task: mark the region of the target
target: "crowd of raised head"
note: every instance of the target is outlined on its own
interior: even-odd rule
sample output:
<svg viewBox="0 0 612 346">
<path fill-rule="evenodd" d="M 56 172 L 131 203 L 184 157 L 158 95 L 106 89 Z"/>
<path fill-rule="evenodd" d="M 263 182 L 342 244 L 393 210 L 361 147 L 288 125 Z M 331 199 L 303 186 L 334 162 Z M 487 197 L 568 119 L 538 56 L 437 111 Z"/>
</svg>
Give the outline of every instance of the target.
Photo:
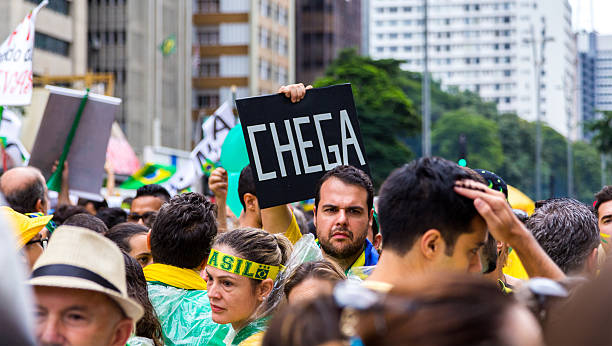
<svg viewBox="0 0 612 346">
<path fill-rule="evenodd" d="M 233 218 L 227 205 L 228 173 L 219 167 L 209 175 L 210 197 L 193 191 L 172 196 L 160 185 L 146 185 L 138 189 L 129 209 L 111 208 L 104 202 L 87 200 L 51 206 L 44 176 L 34 167 L 13 168 L 0 176 L 0 189 L 3 199 L 0 209 L 0 265 L 5 276 L 0 285 L 0 344 L 17 345 L 519 345 L 612 345 L 611 316 L 612 262 L 607 260 L 612 232 L 612 185 L 595 193 L 593 208 L 571 198 L 555 198 L 537 202 L 533 214 L 511 208 L 504 179 L 487 170 L 472 170 L 436 156 L 414 160 L 394 170 L 377 190 L 366 172 L 345 164 L 327 171 L 313 188 L 314 204 L 311 212 L 289 204 L 260 209 L 253 173 L 248 165 L 240 174 L 237 191 L 244 211 Z M 279 89 L 296 103 L 305 96 L 307 88 L 300 84 Z"/>
</svg>

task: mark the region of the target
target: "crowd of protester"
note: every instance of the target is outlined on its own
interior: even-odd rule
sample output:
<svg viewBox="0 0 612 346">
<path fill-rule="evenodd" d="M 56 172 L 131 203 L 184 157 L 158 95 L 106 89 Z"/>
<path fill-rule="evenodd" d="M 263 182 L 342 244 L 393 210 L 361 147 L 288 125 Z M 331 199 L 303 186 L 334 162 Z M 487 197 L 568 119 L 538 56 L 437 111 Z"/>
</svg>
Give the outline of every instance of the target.
<svg viewBox="0 0 612 346">
<path fill-rule="evenodd" d="M 368 174 L 352 166 L 340 165 L 325 173 L 313 190 L 314 206 L 310 212 L 288 204 L 260 209 L 251 168 L 247 166 L 239 176 L 238 193 L 244 212 L 235 216 L 227 206 L 228 176 L 223 168 L 214 169 L 209 178 L 210 197 L 193 191 L 172 196 L 161 185 L 145 185 L 138 190 L 128 209 L 110 208 L 106 202 L 80 200 L 73 206 L 65 195 L 52 207 L 43 175 L 34 167 L 16 167 L 0 175 L 0 224 L 0 265 L 5 276 L 0 285 L 0 344 L 15 345 L 511 345 L 612 345 L 610 291 L 612 287 L 612 262 L 608 261 L 612 231 L 612 185 L 595 193 L 592 208 L 572 198 L 553 198 L 537 202 L 532 216 L 509 206 L 507 186 L 502 177 L 483 169 L 468 169 L 440 157 L 419 158 L 394 170 L 376 192 Z M 301 84 L 278 90 L 298 103 L 308 90 Z M 526 277 L 514 277 L 503 270 L 511 264 L 524 272 Z"/>
</svg>

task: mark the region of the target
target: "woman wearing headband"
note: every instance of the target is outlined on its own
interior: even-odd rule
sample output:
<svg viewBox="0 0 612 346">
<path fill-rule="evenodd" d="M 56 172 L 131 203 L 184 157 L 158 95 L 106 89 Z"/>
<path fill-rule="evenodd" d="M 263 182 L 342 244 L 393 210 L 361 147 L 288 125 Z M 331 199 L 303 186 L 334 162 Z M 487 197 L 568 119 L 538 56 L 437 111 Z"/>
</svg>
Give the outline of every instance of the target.
<svg viewBox="0 0 612 346">
<path fill-rule="evenodd" d="M 275 281 L 284 268 L 292 250 L 292 246 L 288 239 L 281 235 L 270 234 L 260 229 L 248 228 L 240 228 L 229 232 L 221 234 L 215 241 L 208 259 L 206 269 L 208 295 L 212 312 L 212 320 L 217 323 L 224 324 L 231 323 L 233 329 L 225 340 L 227 344 L 244 346 L 260 344 L 271 313 L 283 297 L 282 290 L 275 289 Z"/>
</svg>

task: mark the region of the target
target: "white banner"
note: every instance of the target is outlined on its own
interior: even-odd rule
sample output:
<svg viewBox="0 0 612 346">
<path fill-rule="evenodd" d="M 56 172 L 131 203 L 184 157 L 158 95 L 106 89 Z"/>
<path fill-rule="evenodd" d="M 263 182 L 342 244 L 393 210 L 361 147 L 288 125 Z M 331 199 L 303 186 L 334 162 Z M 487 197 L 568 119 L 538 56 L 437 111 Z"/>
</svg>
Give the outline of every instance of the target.
<svg viewBox="0 0 612 346">
<path fill-rule="evenodd" d="M 26 105 L 30 104 L 32 95 L 32 59 L 34 47 L 35 23 L 35 19 L 38 12 L 43 6 L 47 5 L 48 0 L 44 0 L 31 12 L 26 17 L 0 46 L 0 105 Z"/>
<path fill-rule="evenodd" d="M 221 148 L 228 133 L 236 124 L 236 119 L 233 113 L 230 102 L 225 102 L 216 110 L 214 114 L 207 119 L 202 126 L 204 139 L 197 145 L 196 149 L 207 159 L 213 162 L 218 162 L 220 158 Z M 194 155 L 195 149 L 192 155 Z"/>
</svg>

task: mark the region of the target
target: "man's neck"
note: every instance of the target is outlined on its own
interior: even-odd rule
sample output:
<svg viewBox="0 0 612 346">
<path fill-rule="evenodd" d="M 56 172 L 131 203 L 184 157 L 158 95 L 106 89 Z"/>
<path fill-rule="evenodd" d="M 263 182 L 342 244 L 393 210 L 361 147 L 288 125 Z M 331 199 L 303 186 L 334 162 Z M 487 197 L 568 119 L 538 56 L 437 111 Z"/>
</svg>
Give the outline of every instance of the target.
<svg viewBox="0 0 612 346">
<path fill-rule="evenodd" d="M 330 258 L 338 264 L 342 269 L 345 272 L 350 269 L 350 268 L 361 255 L 363 251 L 363 247 L 360 251 L 353 255 L 342 259 L 339 259 L 326 254 L 323 250 L 324 249 L 321 249 L 326 256 Z"/>
<path fill-rule="evenodd" d="M 257 228 L 261 229 L 262 225 L 260 220 L 257 216 L 252 214 L 248 212 L 246 212 L 239 216 L 238 222 L 240 227 L 246 227 Z"/>
<path fill-rule="evenodd" d="M 387 250 L 382 252 L 378 262 L 371 275 L 365 280 L 370 281 L 377 281 L 392 284 L 397 280 L 402 280 L 408 277 L 416 276 L 424 274 L 426 271 L 422 261 L 414 254 L 410 252 L 403 256 L 400 256 L 392 250 Z"/>
</svg>

